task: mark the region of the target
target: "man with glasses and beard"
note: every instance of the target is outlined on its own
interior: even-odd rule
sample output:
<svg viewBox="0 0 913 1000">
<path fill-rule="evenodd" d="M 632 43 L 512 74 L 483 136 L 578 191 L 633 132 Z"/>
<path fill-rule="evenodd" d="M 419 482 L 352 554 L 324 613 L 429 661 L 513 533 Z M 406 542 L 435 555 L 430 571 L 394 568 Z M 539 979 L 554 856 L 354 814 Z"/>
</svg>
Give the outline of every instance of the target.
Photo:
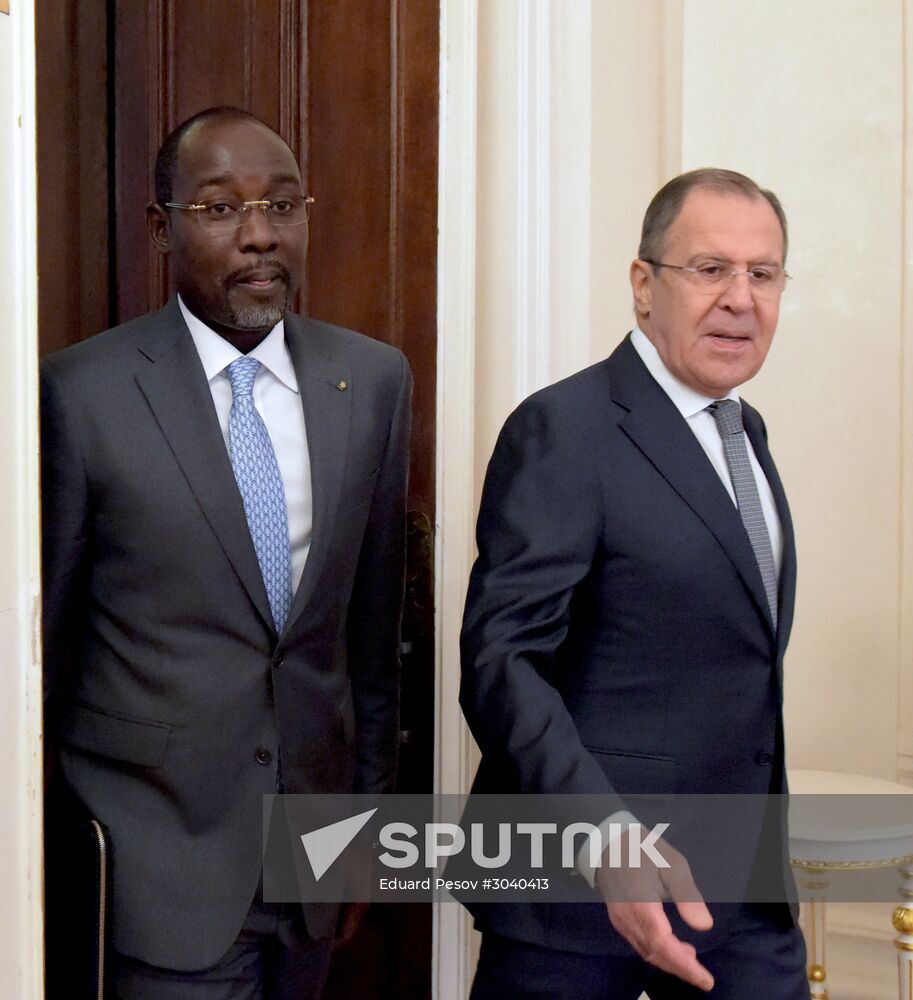
<svg viewBox="0 0 913 1000">
<path fill-rule="evenodd" d="M 115 865 L 111 893 L 114 985 L 117 996 L 155 1000 L 319 997 L 338 917 L 335 906 L 264 903 L 261 883 L 263 795 L 284 792 L 380 792 L 392 789 L 398 732 L 399 626 L 403 593 L 405 505 L 412 377 L 401 352 L 369 338 L 289 312 L 304 272 L 310 205 L 294 155 L 280 136 L 252 115 L 234 108 L 214 108 L 178 125 L 159 150 L 147 223 L 154 246 L 168 257 L 177 295 L 159 312 L 141 317 L 48 358 L 42 373 L 46 714 L 49 737 L 58 747 L 58 777 L 110 831 Z"/>
</svg>

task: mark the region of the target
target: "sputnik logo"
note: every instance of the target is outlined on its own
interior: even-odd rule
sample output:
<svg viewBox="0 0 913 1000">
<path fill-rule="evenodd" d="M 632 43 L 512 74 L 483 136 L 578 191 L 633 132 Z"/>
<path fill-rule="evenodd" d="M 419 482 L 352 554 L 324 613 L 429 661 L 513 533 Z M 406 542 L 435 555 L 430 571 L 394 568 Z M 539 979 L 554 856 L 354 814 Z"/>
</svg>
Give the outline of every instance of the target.
<svg viewBox="0 0 913 1000">
<path fill-rule="evenodd" d="M 314 874 L 315 880 L 319 881 L 377 811 L 377 807 L 367 811 L 301 835 L 300 839 Z"/>
</svg>

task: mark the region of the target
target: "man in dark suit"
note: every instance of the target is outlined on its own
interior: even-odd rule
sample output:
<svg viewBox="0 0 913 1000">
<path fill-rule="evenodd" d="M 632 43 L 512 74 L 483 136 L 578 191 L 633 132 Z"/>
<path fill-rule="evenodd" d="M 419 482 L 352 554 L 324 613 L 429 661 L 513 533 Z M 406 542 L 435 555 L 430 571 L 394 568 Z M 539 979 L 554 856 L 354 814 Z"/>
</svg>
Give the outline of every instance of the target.
<svg viewBox="0 0 913 1000">
<path fill-rule="evenodd" d="M 507 419 L 488 469 L 478 523 L 479 556 L 471 577 L 464 627 L 462 705 L 482 753 L 474 792 L 599 793 L 618 805 L 607 818 L 626 841 L 635 817 L 625 812 L 624 796 L 636 793 L 776 793 L 785 791 L 782 715 L 782 660 L 791 627 L 795 587 L 795 551 L 789 511 L 759 414 L 740 400 L 735 389 L 759 371 L 772 341 L 785 282 L 786 221 L 778 199 L 745 176 L 728 171 L 700 170 L 675 178 L 659 191 L 646 212 L 639 255 L 630 269 L 637 326 L 607 360 L 531 396 Z M 563 997 L 635 1000 L 644 990 L 654 1000 L 712 995 L 726 1000 L 807 998 L 802 938 L 787 903 L 706 906 L 694 887 L 686 858 L 672 854 L 674 864 L 632 888 L 630 872 L 599 867 L 594 879 L 607 904 L 485 905 L 474 909 L 483 940 L 473 997 Z M 757 808 L 740 825 L 737 853 L 748 871 L 769 854 L 770 815 Z M 779 886 L 770 898 L 786 899 L 782 846 L 774 836 L 774 858 Z"/>
<path fill-rule="evenodd" d="M 156 200 L 147 210 L 151 239 L 170 260 L 177 294 L 164 308 L 52 356 L 43 366 L 42 399 L 47 725 L 65 783 L 110 830 L 113 847 L 113 967 L 117 996 L 161 1000 L 320 996 L 337 919 L 336 907 L 272 905 L 261 898 L 262 796 L 277 792 L 381 792 L 392 789 L 398 733 L 399 648 L 411 377 L 401 352 L 366 337 L 288 312 L 304 272 L 309 204 L 294 155 L 277 134 L 245 111 L 210 109 L 180 125 L 164 143 L 156 162 Z"/>
</svg>

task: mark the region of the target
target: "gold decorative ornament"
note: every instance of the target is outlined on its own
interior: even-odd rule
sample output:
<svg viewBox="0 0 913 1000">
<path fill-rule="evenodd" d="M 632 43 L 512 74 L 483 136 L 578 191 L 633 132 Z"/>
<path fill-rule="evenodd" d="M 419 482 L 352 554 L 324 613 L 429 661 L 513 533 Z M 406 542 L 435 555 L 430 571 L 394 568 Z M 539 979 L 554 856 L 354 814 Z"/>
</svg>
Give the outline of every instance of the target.
<svg viewBox="0 0 913 1000">
<path fill-rule="evenodd" d="M 825 968 L 821 965 L 815 964 L 809 968 L 807 977 L 809 982 L 818 983 L 826 982 L 826 973 Z"/>
<path fill-rule="evenodd" d="M 347 383 L 345 380 L 341 380 L 336 383 L 336 388 L 340 391 L 345 391 L 347 388 Z"/>
<path fill-rule="evenodd" d="M 913 908 L 904 906 L 898 906 L 894 911 L 892 917 L 893 926 L 899 934 L 908 935 L 913 935 Z M 913 946 L 911 948 L 907 950 L 913 950 Z"/>
<path fill-rule="evenodd" d="M 913 860 L 913 854 L 897 858 L 885 859 L 875 861 L 830 861 L 791 859 L 790 863 L 792 867 L 806 871 L 811 874 L 821 874 L 830 870 L 861 870 L 891 867 L 899 867 L 910 864 Z"/>
</svg>

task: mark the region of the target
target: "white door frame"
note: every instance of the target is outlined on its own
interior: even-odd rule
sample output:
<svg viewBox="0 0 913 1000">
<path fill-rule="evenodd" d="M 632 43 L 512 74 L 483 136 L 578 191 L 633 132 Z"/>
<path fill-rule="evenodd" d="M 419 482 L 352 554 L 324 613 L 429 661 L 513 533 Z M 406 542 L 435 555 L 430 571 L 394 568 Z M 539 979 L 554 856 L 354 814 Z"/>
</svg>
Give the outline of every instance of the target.
<svg viewBox="0 0 913 1000">
<path fill-rule="evenodd" d="M 4 735 L 5 752 L 0 758 L 0 790 L 5 808 L 0 843 L 4 859 L 0 927 L 6 960 L 0 964 L 0 996 L 37 1000 L 43 997 L 42 899 L 42 813 L 39 520 L 38 487 L 37 310 L 37 265 L 34 12 L 32 0 L 12 0 L 10 14 L 0 14 L 0 142 L 5 152 L 0 165 L 0 211 L 6 224 L 0 230 L 0 318 L 4 332 L 4 363 L 0 368 L 0 595 L 0 646 L 4 675 L 3 697 L 0 701 L 0 728 Z"/>
<path fill-rule="evenodd" d="M 435 579 L 436 599 L 435 792 L 458 793 L 466 790 L 471 776 L 471 742 L 458 705 L 459 665 L 458 641 L 462 609 L 473 553 L 474 493 L 474 429 L 475 329 L 477 0 L 441 0 L 437 386 L 436 517 Z M 436 1000 L 463 1000 L 471 977 L 470 919 L 465 910 L 455 902 L 435 905 L 433 947 L 433 987 Z"/>
</svg>

